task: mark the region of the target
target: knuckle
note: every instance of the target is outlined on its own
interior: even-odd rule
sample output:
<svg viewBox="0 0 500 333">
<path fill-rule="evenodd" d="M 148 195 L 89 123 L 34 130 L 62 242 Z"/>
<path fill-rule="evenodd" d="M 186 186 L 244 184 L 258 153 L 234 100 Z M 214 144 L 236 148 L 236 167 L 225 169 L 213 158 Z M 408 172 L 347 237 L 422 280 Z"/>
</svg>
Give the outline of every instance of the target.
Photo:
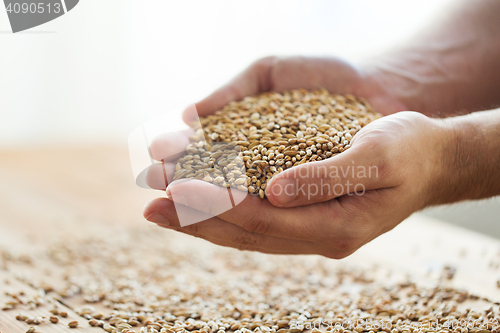
<svg viewBox="0 0 500 333">
<path fill-rule="evenodd" d="M 256 74 L 257 80 L 261 91 L 265 91 L 272 90 L 274 86 L 275 78 L 274 80 L 273 70 L 278 62 L 279 57 L 273 56 L 268 56 L 270 57 L 265 57 L 258 60 L 251 64 L 249 68 L 249 72 Z"/>
<path fill-rule="evenodd" d="M 313 179 L 316 179 L 321 182 L 324 183 L 334 184 L 342 181 L 343 179 L 337 169 L 337 165 L 330 166 L 330 161 L 325 160 L 318 163 L 317 164 L 312 171 L 313 173 Z"/>
<path fill-rule="evenodd" d="M 182 227 L 180 227 L 179 230 L 185 233 L 192 234 L 190 235 L 196 236 L 200 235 L 199 232 L 199 228 L 198 224 L 193 224 L 188 226 Z"/>
<path fill-rule="evenodd" d="M 320 254 L 326 257 L 334 259 L 342 259 L 350 255 L 356 251 L 360 246 L 358 240 L 353 238 L 349 239 L 348 237 L 343 239 L 333 239 L 335 240 L 330 239 L 329 245 L 325 244 L 325 250 L 322 252 Z"/>
<path fill-rule="evenodd" d="M 165 145 L 164 141 L 164 137 L 160 136 L 156 136 L 152 141 L 150 145 L 150 148 L 151 156 L 154 160 L 159 161 L 166 157 L 164 151 Z"/>
<path fill-rule="evenodd" d="M 268 57 L 264 57 L 257 60 L 251 65 L 255 67 L 255 68 L 259 68 L 263 67 L 267 69 L 268 68 L 274 63 L 277 61 L 278 57 L 276 56 L 266 56 Z"/>
<path fill-rule="evenodd" d="M 261 241 L 260 242 L 261 238 L 256 234 L 253 234 L 246 231 L 240 231 L 235 237 L 234 242 L 236 243 L 236 247 L 240 250 L 252 250 L 256 248 L 259 248 Z"/>
<path fill-rule="evenodd" d="M 343 181 L 338 172 L 331 171 L 328 163 L 324 163 L 323 162 L 312 163 L 317 165 L 307 167 L 306 171 L 307 172 L 302 171 L 297 178 L 297 189 L 300 195 L 305 195 L 309 198 L 314 198 L 314 202 L 322 202 L 327 201 L 339 195 L 334 194 L 339 191 L 337 187 Z"/>
<path fill-rule="evenodd" d="M 263 218 L 260 214 L 255 213 L 251 215 L 250 214 L 249 218 L 242 223 L 242 228 L 251 233 L 264 234 L 268 233 L 270 226 L 270 224 L 268 220 Z"/>
<path fill-rule="evenodd" d="M 377 155 L 386 151 L 386 149 L 385 149 L 388 145 L 386 141 L 378 140 L 367 140 L 362 142 L 362 145 L 366 152 L 367 151 L 371 151 L 376 153 Z"/>
</svg>

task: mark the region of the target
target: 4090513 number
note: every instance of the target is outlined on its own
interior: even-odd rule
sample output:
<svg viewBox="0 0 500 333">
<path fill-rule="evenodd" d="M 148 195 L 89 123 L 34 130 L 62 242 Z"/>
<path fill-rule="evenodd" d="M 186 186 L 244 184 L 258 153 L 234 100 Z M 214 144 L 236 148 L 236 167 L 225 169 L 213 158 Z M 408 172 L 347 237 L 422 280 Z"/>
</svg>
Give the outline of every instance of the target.
<svg viewBox="0 0 500 333">
<path fill-rule="evenodd" d="M 44 3 L 39 3 L 9 3 L 6 9 L 9 14 L 13 13 L 17 14 L 22 13 L 24 14 L 29 13 L 33 14 L 38 13 L 53 13 L 58 14 L 63 10 L 60 3 L 50 4 L 52 3 Z"/>
</svg>

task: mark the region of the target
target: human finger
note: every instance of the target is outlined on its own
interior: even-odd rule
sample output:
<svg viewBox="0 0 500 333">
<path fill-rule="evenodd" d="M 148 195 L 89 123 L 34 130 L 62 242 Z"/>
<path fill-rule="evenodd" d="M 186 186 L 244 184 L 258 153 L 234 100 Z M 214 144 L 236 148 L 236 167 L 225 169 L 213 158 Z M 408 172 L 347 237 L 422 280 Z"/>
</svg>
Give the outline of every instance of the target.
<svg viewBox="0 0 500 333">
<path fill-rule="evenodd" d="M 198 180 L 189 180 L 191 181 L 174 182 L 167 187 L 167 195 L 174 201 L 219 218 L 243 228 L 248 231 L 273 236 L 299 240 L 315 240 L 325 235 L 325 231 L 330 228 L 329 221 L 338 217 L 341 213 L 336 202 L 332 202 L 296 208 L 283 208 L 275 207 L 266 200 L 235 189 L 229 189 Z M 330 219 L 325 219 L 326 215 Z"/>
<path fill-rule="evenodd" d="M 201 222 L 187 226 L 182 227 L 176 212 L 180 207 L 167 198 L 159 198 L 150 202 L 145 208 L 144 213 L 148 220 L 164 227 L 169 228 L 195 236 L 200 237 L 213 243 L 238 249 L 280 254 L 310 254 L 319 252 L 317 248 L 312 242 L 294 240 L 255 233 L 251 232 L 231 223 L 225 221 L 217 217 L 213 217 Z M 193 209 L 188 207 L 183 207 L 180 209 Z"/>
</svg>

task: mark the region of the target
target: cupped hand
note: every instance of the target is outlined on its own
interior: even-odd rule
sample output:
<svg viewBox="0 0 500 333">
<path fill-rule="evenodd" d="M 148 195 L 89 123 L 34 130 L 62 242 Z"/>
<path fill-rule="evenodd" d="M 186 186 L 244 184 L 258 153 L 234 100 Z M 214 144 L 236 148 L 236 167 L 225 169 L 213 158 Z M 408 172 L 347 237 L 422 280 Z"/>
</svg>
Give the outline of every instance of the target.
<svg viewBox="0 0 500 333">
<path fill-rule="evenodd" d="M 200 181 L 176 182 L 169 185 L 167 192 L 171 198 L 183 198 L 175 204 L 170 198 L 160 198 L 148 203 L 143 214 L 151 221 L 159 225 L 211 241 L 216 244 L 247 250 L 281 254 L 317 254 L 333 258 L 343 258 L 378 236 L 390 230 L 411 214 L 433 203 L 443 181 L 444 175 L 441 156 L 450 143 L 443 134 L 443 123 L 415 112 L 401 112 L 372 122 L 355 135 L 349 150 L 332 158 L 317 162 L 308 163 L 289 169 L 274 177 L 266 190 L 267 201 L 239 191 L 231 191 L 240 204 L 229 210 L 213 212 L 220 204 L 219 198 L 226 194 L 227 189 Z M 182 228 L 175 207 L 186 210 L 201 211 L 213 216 L 202 222 Z"/>
<path fill-rule="evenodd" d="M 275 91 L 280 92 L 297 88 L 312 89 L 326 88 L 330 93 L 341 94 L 350 94 L 364 98 L 380 113 L 386 115 L 407 109 L 401 102 L 392 97 L 388 87 L 383 87 L 376 76 L 375 72 L 355 66 L 337 58 L 297 57 L 266 57 L 255 62 L 226 85 L 220 88 L 203 100 L 195 104 L 197 112 L 193 112 L 193 108 L 186 109 L 183 114 L 183 119 L 189 125 L 199 116 L 205 116 L 213 113 L 232 101 L 240 100 L 245 97 L 269 91 Z M 173 174 L 176 152 L 185 148 L 189 141 L 190 132 L 183 131 L 175 133 L 167 133 L 156 138 L 150 146 L 152 158 L 165 164 L 163 165 L 154 165 L 149 169 L 147 182 L 151 188 L 163 190 L 167 187 L 169 176 Z"/>
</svg>

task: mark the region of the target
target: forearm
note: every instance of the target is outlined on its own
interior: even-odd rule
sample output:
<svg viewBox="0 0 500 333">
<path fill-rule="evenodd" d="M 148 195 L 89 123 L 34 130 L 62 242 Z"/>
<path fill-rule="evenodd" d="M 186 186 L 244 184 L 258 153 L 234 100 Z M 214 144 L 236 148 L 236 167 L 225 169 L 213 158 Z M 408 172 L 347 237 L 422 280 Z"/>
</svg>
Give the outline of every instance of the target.
<svg viewBox="0 0 500 333">
<path fill-rule="evenodd" d="M 448 203 L 463 200 L 471 200 L 485 198 L 500 195 L 500 109 L 491 111 L 478 112 L 463 116 L 450 118 L 442 120 L 445 130 L 443 134 L 448 138 L 443 153 L 443 160 L 442 170 L 438 171 L 442 179 L 439 183 L 438 198 L 434 204 Z"/>
<path fill-rule="evenodd" d="M 424 33 L 411 40 L 408 45 L 373 60 L 370 64 L 366 64 L 366 70 L 370 79 L 374 80 L 410 110 L 415 110 L 431 116 L 442 116 L 500 107 L 500 18 L 500 0 L 488 0 L 474 1 L 462 0 L 447 12 L 446 16 L 439 20 Z"/>
</svg>

